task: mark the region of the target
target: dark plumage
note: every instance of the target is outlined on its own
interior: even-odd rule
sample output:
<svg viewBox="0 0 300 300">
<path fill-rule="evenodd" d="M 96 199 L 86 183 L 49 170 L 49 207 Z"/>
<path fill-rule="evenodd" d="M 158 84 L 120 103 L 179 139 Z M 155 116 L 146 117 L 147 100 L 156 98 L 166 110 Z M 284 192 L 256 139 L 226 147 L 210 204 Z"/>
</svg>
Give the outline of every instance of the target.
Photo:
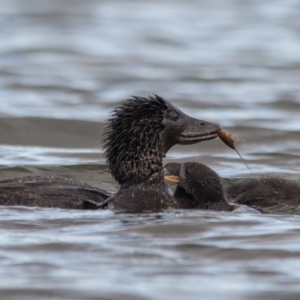
<svg viewBox="0 0 300 300">
<path fill-rule="evenodd" d="M 300 213 L 300 181 L 292 180 L 272 176 L 274 177 L 264 177 L 248 179 L 245 179 L 232 184 L 227 188 L 227 194 L 230 200 L 238 204 L 243 204 L 254 208 L 265 213 Z"/>
<path fill-rule="evenodd" d="M 147 98 L 135 97 L 126 101 L 119 107 L 115 109 L 111 117 L 107 122 L 104 140 L 104 152 L 107 159 L 107 163 L 112 175 L 119 182 L 119 188 L 118 192 L 108 199 L 101 207 L 108 207 L 112 209 L 130 211 L 156 211 L 170 207 L 179 208 L 180 206 L 176 200 L 169 195 L 168 189 L 163 179 L 163 166 L 162 162 L 163 158 L 169 149 L 176 144 L 191 144 L 217 137 L 217 132 L 220 128 L 218 124 L 209 123 L 204 121 L 191 118 L 182 112 L 159 96 L 155 96 Z M 92 208 L 93 204 L 87 204 L 87 208 Z"/>
<path fill-rule="evenodd" d="M 171 147 L 176 144 L 191 144 L 202 141 L 216 138 L 219 125 L 191 118 L 160 97 L 156 96 L 147 98 L 135 97 L 125 101 L 115 109 L 111 117 L 107 122 L 104 140 L 104 151 L 110 171 L 119 184 L 119 191 L 112 196 L 106 191 L 76 182 L 61 178 L 35 177 L 26 177 L 0 181 L 0 205 L 19 205 L 49 207 L 95 209 L 108 206 L 115 209 L 133 211 L 141 211 L 148 210 L 153 211 L 171 207 L 178 207 L 178 203 L 169 195 L 167 186 L 163 180 L 162 158 Z"/>
<path fill-rule="evenodd" d="M 103 190 L 81 183 L 68 179 L 53 177 L 31 177 L 14 178 L 0 181 L 0 205 L 5 205 L 9 206 L 16 205 L 63 208 L 76 209 L 82 209 L 84 201 L 88 200 L 92 200 L 97 203 L 101 203 L 111 195 Z"/>
<path fill-rule="evenodd" d="M 104 154 L 106 158 L 109 169 L 112 175 L 121 185 L 126 184 L 138 184 L 147 180 L 153 175 L 155 175 L 149 180 L 159 182 L 158 176 L 161 169 L 160 164 L 162 155 L 162 143 L 160 136 L 164 128 L 162 121 L 164 117 L 164 113 L 168 108 L 165 101 L 158 97 L 148 99 L 135 97 L 135 98 L 124 102 L 122 106 L 116 108 L 111 117 L 107 122 L 103 140 L 104 146 Z"/>
<path fill-rule="evenodd" d="M 203 209 L 219 211 L 232 211 L 233 207 L 228 204 L 226 195 L 220 178 L 217 173 L 205 165 L 195 162 L 187 162 L 185 163 L 170 163 L 164 166 L 169 172 L 176 176 L 164 176 L 167 181 L 178 183 L 174 195 L 175 199 L 177 199 L 183 208 L 196 209 Z"/>
</svg>

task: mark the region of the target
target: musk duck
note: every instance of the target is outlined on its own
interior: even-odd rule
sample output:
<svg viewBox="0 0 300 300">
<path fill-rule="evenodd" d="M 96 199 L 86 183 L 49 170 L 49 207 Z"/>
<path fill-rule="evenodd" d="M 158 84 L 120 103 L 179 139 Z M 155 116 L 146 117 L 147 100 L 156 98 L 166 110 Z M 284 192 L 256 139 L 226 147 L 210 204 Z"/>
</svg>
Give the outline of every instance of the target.
<svg viewBox="0 0 300 300">
<path fill-rule="evenodd" d="M 192 209 L 214 210 L 217 211 L 232 211 L 234 207 L 228 203 L 226 195 L 221 179 L 216 172 L 205 165 L 195 162 L 187 162 L 183 163 L 169 163 L 165 165 L 165 169 L 172 174 L 164 177 L 166 181 L 173 183 L 178 183 L 174 193 L 174 197 L 180 204 L 181 208 Z"/>
<path fill-rule="evenodd" d="M 151 211 L 156 211 L 168 208 L 181 208 L 179 202 L 170 195 L 169 188 L 164 179 L 163 159 L 170 148 L 176 144 L 188 145 L 216 138 L 220 125 L 192 118 L 162 98 L 156 95 L 147 98 L 135 97 L 124 102 L 114 110 L 107 122 L 104 138 L 104 152 L 110 172 L 119 184 L 118 191 L 104 202 L 100 206 L 92 201 L 85 201 L 86 208 L 107 208 L 117 210 L 134 212 Z"/>
</svg>

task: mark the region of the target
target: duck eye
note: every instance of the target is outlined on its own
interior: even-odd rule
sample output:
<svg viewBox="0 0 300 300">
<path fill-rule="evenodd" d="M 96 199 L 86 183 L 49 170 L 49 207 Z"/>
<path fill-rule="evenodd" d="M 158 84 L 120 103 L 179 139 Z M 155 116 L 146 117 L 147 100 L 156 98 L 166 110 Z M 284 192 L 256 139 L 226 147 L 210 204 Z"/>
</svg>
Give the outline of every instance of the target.
<svg viewBox="0 0 300 300">
<path fill-rule="evenodd" d="M 176 112 L 172 110 L 168 112 L 168 116 L 171 120 L 176 121 L 178 120 L 179 116 L 180 115 Z"/>
</svg>

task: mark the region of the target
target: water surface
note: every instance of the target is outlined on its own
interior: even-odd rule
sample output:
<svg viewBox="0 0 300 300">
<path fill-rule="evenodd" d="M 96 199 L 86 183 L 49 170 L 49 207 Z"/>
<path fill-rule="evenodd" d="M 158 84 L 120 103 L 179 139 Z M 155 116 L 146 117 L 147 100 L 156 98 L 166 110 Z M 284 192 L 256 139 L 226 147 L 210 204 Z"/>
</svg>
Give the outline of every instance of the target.
<svg viewBox="0 0 300 300">
<path fill-rule="evenodd" d="M 216 122 L 247 141 L 236 145 L 255 174 L 279 173 L 287 177 L 299 179 L 300 61 L 300 6 L 298 1 L 292 0 L 281 2 L 268 1 L 204 0 L 173 1 L 95 0 L 82 1 L 76 0 L 42 1 L 0 0 L 0 165 L 1 179 L 27 175 L 61 176 L 71 178 L 113 191 L 117 188 L 105 165 L 100 144 L 104 121 L 115 106 L 130 95 L 146 96 L 154 93 L 162 96 L 193 117 Z M 156 214 L 115 214 L 111 212 L 84 212 L 67 210 L 15 207 L 3 207 L 0 212 L 0 297 L 4 299 L 162 299 L 210 299 L 299 299 L 300 216 L 234 214 L 197 211 L 169 211 Z M 207 164 L 224 177 L 251 176 L 237 154 L 218 140 L 190 146 L 175 146 L 164 161 L 197 161 Z"/>
</svg>

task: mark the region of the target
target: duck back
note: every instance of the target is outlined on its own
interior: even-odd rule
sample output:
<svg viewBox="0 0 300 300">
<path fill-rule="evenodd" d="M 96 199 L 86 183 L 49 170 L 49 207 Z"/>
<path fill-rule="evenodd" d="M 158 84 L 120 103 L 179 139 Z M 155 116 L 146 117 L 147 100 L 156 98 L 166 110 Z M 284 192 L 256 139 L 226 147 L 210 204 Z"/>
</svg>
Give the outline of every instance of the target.
<svg viewBox="0 0 300 300">
<path fill-rule="evenodd" d="M 295 180 L 291 180 L 279 177 L 262 177 L 264 178 L 252 179 L 246 179 L 236 183 L 232 184 L 227 187 L 227 194 L 230 200 L 231 201 L 239 204 L 243 204 L 257 209 L 262 212 L 267 213 L 300 213 L 300 182 Z"/>
</svg>

